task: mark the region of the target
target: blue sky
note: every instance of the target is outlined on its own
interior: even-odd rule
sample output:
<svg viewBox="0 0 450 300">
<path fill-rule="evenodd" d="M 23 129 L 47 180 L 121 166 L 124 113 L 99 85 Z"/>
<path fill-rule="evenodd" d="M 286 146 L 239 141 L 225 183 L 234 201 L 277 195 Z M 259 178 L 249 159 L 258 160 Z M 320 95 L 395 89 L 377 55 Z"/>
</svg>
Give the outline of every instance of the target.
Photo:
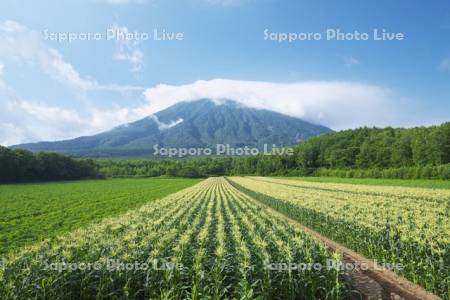
<svg viewBox="0 0 450 300">
<path fill-rule="evenodd" d="M 417 0 L 379 1 L 175 0 L 110 0 L 56 1 L 4 0 L 0 5 L 0 145 L 43 140 L 56 140 L 96 133 L 140 118 L 182 100 L 194 100 L 201 97 L 232 98 L 249 106 L 275 110 L 338 129 L 362 126 L 409 126 L 437 124 L 450 119 L 450 2 L 443 0 L 427 2 Z M 328 29 L 339 29 L 343 32 L 366 32 L 371 35 L 368 41 L 339 41 L 331 40 L 282 42 L 264 39 L 264 31 L 271 33 L 323 33 Z M 151 39 L 143 41 L 119 41 L 102 39 L 87 41 L 63 41 L 45 40 L 43 32 L 62 33 L 104 33 L 112 27 L 120 31 L 148 33 Z M 405 34 L 402 41 L 373 41 L 372 34 L 374 29 Z M 157 41 L 152 39 L 154 30 L 183 33 L 183 40 Z"/>
</svg>

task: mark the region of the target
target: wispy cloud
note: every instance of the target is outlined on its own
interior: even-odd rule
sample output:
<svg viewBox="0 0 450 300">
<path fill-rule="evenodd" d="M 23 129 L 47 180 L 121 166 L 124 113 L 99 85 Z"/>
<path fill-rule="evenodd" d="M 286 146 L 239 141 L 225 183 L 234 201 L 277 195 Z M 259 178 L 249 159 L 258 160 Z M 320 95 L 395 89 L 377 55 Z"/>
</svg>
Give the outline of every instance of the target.
<svg viewBox="0 0 450 300">
<path fill-rule="evenodd" d="M 165 130 L 176 126 L 184 121 L 183 118 L 179 118 L 176 120 L 169 122 L 170 123 L 161 122 L 156 115 L 151 115 L 150 118 L 154 120 L 158 125 L 159 130 Z"/>
<path fill-rule="evenodd" d="M 120 60 L 128 61 L 131 65 L 132 66 L 130 70 L 132 72 L 139 72 L 142 66 L 144 57 L 144 53 L 140 50 L 139 49 L 135 49 L 128 53 L 121 51 L 115 55 L 115 59 Z"/>
<path fill-rule="evenodd" d="M 139 72 L 143 66 L 144 58 L 144 53 L 139 47 L 140 42 L 138 40 L 118 39 L 116 42 L 117 48 L 114 57 L 117 60 L 124 61 L 128 62 L 131 66 L 130 72 Z M 121 26 L 114 24 L 111 28 L 116 34 L 116 36 L 126 36 L 130 33 L 129 29 L 125 26 Z"/>
<path fill-rule="evenodd" d="M 351 68 L 355 66 L 360 64 L 359 60 L 352 56 L 348 56 L 343 58 L 345 66 L 348 68 Z"/>
<path fill-rule="evenodd" d="M 42 101 L 25 99 L 19 96 L 17 92 L 5 82 L 4 75 L 4 65 L 0 64 L 0 112 L 0 145 L 10 145 L 27 142 L 31 142 L 47 140 L 49 141 L 73 138 L 84 135 L 89 135 L 104 131 L 121 124 L 139 119 L 145 116 L 145 112 L 140 109 L 136 109 L 124 107 L 114 107 L 107 109 L 100 109 L 90 104 L 84 109 L 76 110 L 48 104 Z M 124 86 L 117 86 L 111 85 L 106 87 L 101 86 L 109 91 L 114 90 L 122 90 Z"/>
<path fill-rule="evenodd" d="M 38 32 L 30 29 L 23 25 L 14 21 L 8 20 L 0 24 L 0 38 L 2 42 L 0 45 L 0 58 L 12 61 L 19 65 L 24 64 L 36 64 L 46 74 L 55 80 L 71 88 L 81 91 L 104 90 L 123 92 L 131 90 L 142 90 L 142 87 L 132 86 L 122 86 L 114 84 L 100 84 L 95 79 L 81 76 L 79 72 L 75 69 L 73 65 L 65 61 L 59 51 L 48 46 L 44 43 L 42 35 Z"/>
<path fill-rule="evenodd" d="M 5 88 L 0 88 L 0 105 L 2 109 L 0 112 L 0 145 L 9 145 L 28 142 L 60 140 L 95 134 L 112 128 L 113 127 L 144 117 L 140 112 L 131 108 L 121 107 L 115 107 L 108 109 L 99 109 L 91 106 L 85 113 L 75 110 L 49 105 L 43 102 L 27 100 L 19 97 L 14 91 L 7 87 Z"/>
<path fill-rule="evenodd" d="M 58 107 L 52 106 L 42 103 L 27 101 L 18 97 L 10 91 L 4 89 L 0 91 L 0 103 L 2 110 L 0 113 L 0 145 L 8 145 L 31 141 L 43 140 L 64 139 L 68 137 L 74 137 L 88 127 L 92 126 L 80 117 L 76 112 Z"/>
</svg>

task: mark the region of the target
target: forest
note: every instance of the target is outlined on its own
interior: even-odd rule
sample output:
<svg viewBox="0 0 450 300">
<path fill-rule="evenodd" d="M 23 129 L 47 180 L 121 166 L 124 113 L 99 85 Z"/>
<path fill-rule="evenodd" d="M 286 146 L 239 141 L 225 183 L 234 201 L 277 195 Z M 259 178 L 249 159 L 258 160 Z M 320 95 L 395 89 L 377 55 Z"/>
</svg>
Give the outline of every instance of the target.
<svg viewBox="0 0 450 300">
<path fill-rule="evenodd" d="M 86 159 L 80 160 L 55 153 L 50 153 L 40 152 L 35 154 L 29 151 L 18 149 L 14 150 L 0 146 L 0 182 L 18 182 L 41 181 L 73 180 L 87 178 L 96 178 L 100 177 L 96 163 L 92 160 Z"/>
<path fill-rule="evenodd" d="M 261 175 L 324 176 L 416 179 L 450 179 L 450 122 L 437 126 L 409 128 L 361 128 L 323 134 L 300 143 L 295 146 L 293 155 L 262 155 L 241 157 L 191 158 L 180 160 L 164 160 L 102 161 L 98 162 L 100 172 L 106 176 L 158 176 L 162 175 L 188 177 L 201 177 L 215 175 Z"/>
</svg>

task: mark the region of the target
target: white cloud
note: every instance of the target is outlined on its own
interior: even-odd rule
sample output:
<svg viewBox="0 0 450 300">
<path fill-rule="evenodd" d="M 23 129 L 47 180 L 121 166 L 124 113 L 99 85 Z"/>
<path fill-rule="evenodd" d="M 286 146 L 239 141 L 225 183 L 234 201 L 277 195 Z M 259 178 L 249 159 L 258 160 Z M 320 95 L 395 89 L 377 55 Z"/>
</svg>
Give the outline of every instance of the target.
<svg viewBox="0 0 450 300">
<path fill-rule="evenodd" d="M 83 132 L 86 128 L 92 126 L 84 120 L 75 112 L 57 107 L 48 106 L 46 104 L 31 102 L 18 98 L 14 99 L 0 100 L 3 109 L 0 113 L 0 118 L 4 126 L 0 132 L 0 144 L 4 145 L 8 145 L 25 142 L 34 141 L 65 139 L 70 137 L 74 137 Z"/>
<path fill-rule="evenodd" d="M 179 86 L 160 84 L 145 91 L 145 96 L 149 104 L 140 108 L 141 114 L 150 114 L 182 101 L 191 101 L 204 98 L 219 99 L 231 99 L 249 107 L 272 110 L 278 112 L 328 126 L 334 129 L 350 128 L 367 125 L 385 126 L 396 120 L 396 105 L 391 91 L 382 87 L 354 82 L 328 81 L 309 81 L 293 83 L 280 83 L 217 79 L 206 81 L 197 81 L 193 83 Z"/>
<path fill-rule="evenodd" d="M 71 64 L 64 61 L 61 54 L 57 50 L 53 49 L 48 49 L 45 56 L 41 56 L 41 61 L 42 67 L 46 73 L 55 79 L 72 87 L 76 89 L 85 90 L 92 90 L 98 87 L 98 83 L 92 80 L 86 79 L 82 79 L 79 73 L 75 70 Z"/>
<path fill-rule="evenodd" d="M 348 56 L 350 57 L 345 57 L 343 58 L 345 66 L 348 68 L 350 68 L 354 66 L 359 65 L 359 60 L 352 56 Z"/>
<path fill-rule="evenodd" d="M 125 61 L 131 64 L 130 72 L 139 72 L 143 65 L 144 59 L 144 55 L 143 51 L 139 48 L 139 44 L 140 44 L 139 40 L 118 39 L 116 42 L 117 46 L 116 53 L 113 57 L 117 60 Z M 116 33 L 116 36 L 126 36 L 131 33 L 126 26 L 121 26 L 114 24 L 110 29 Z"/>
<path fill-rule="evenodd" d="M 4 145 L 5 146 L 17 144 L 21 142 L 22 141 L 22 137 L 26 135 L 26 134 L 23 130 L 23 129 L 11 123 L 7 123 L 1 122 L 0 125 L 0 145 Z"/>
<path fill-rule="evenodd" d="M 94 79 L 81 76 L 71 63 L 66 62 L 61 54 L 55 49 L 48 47 L 43 40 L 43 35 L 14 21 L 0 22 L 0 80 L 0 135 L 0 144 L 7 145 L 46 140 L 56 140 L 72 138 L 82 135 L 91 135 L 111 128 L 118 125 L 144 117 L 143 111 L 130 108 L 116 107 L 107 110 L 97 108 L 88 101 L 85 101 L 84 106 L 73 110 L 47 104 L 43 101 L 24 99 L 6 83 L 3 77 L 4 67 L 3 62 L 7 62 L 6 66 L 19 68 L 25 65 L 37 68 L 42 73 L 72 89 L 83 92 L 96 91 L 118 92 L 133 91 L 143 92 L 144 87 L 114 84 L 100 84 Z"/>
<path fill-rule="evenodd" d="M 28 142 L 61 140 L 73 138 L 85 135 L 90 135 L 105 131 L 117 126 L 143 117 L 142 115 L 138 115 L 133 109 L 116 107 L 108 110 L 102 110 L 93 108 L 85 113 L 54 106 L 50 106 L 44 103 L 33 101 L 28 101 L 17 97 L 6 99 L 1 97 L 5 90 L 0 91 L 0 105 L 4 108 L 0 112 L 0 145 L 9 145 Z"/>
<path fill-rule="evenodd" d="M 151 115 L 150 118 L 154 120 L 158 125 L 159 130 L 163 130 L 171 128 L 176 126 L 184 121 L 183 118 L 178 118 L 177 120 L 169 122 L 170 123 L 165 123 L 160 121 L 156 115 Z"/>
<path fill-rule="evenodd" d="M 41 70 L 55 80 L 77 90 L 83 91 L 100 90 L 106 90 L 122 92 L 132 90 L 142 90 L 142 87 L 130 86 L 123 86 L 111 84 L 99 84 L 96 80 L 89 78 L 83 78 L 75 68 L 69 63 L 64 60 L 62 55 L 55 49 L 48 47 L 43 41 L 43 35 L 36 31 L 30 29 L 14 21 L 8 20 L 0 24 L 0 58 L 12 61 L 20 65 L 25 64 L 37 65 Z"/>
<path fill-rule="evenodd" d="M 90 135 L 104 131 L 121 124 L 139 119 L 145 116 L 142 111 L 130 108 L 116 107 L 109 109 L 99 109 L 95 107 L 87 107 L 87 111 L 68 109 L 56 106 L 52 106 L 39 101 L 32 101 L 21 98 L 11 87 L 7 86 L 0 76 L 0 113 L 0 145 L 11 145 L 21 143 L 41 141 L 50 141 L 74 138 L 84 135 Z"/>
</svg>

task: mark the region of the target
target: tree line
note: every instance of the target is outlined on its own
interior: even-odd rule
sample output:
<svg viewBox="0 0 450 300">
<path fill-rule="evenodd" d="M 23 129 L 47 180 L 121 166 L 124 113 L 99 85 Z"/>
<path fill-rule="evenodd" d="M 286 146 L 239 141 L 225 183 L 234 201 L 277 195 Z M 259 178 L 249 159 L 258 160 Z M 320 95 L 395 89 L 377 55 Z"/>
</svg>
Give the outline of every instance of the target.
<svg viewBox="0 0 450 300">
<path fill-rule="evenodd" d="M 123 161 L 105 161 L 100 163 L 100 172 L 106 176 L 159 176 L 202 177 L 214 175 L 250 175 L 273 176 L 281 175 L 290 176 L 311 176 L 368 177 L 377 178 L 432 179 L 450 179 L 450 123 L 445 123 L 439 126 L 408 128 L 361 128 L 329 133 L 314 137 L 295 146 L 293 155 L 260 155 L 244 157 L 206 158 L 194 158 L 182 160 L 145 160 Z"/>
<path fill-rule="evenodd" d="M 96 163 L 92 160 L 87 159 L 79 160 L 66 156 L 54 153 L 47 153 L 41 152 L 35 154 L 29 151 L 18 149 L 14 150 L 0 146 L 0 182 L 18 182 L 41 181 L 71 180 L 89 178 L 98 178 L 100 175 Z"/>
<path fill-rule="evenodd" d="M 299 167 L 309 170 L 314 170 L 318 168 L 340 169 L 345 168 L 366 169 L 377 168 L 382 169 L 389 168 L 435 166 L 450 163 L 450 123 L 445 123 L 439 126 L 394 129 L 390 127 L 381 129 L 377 128 L 363 128 L 342 131 L 313 138 L 297 146 L 296 151 Z"/>
</svg>

